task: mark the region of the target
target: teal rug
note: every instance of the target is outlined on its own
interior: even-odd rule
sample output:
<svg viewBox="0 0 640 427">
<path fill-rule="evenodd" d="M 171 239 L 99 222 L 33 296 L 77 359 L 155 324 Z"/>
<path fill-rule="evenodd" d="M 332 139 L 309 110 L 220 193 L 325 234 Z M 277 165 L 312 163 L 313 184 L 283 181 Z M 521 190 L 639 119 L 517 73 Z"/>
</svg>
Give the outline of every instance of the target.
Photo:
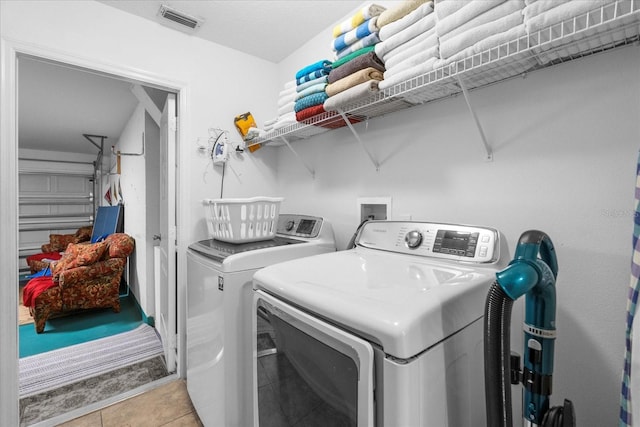
<svg viewBox="0 0 640 427">
<path fill-rule="evenodd" d="M 47 321 L 44 333 L 36 334 L 34 324 L 19 325 L 19 357 L 22 358 L 110 336 L 135 329 L 143 323 L 142 313 L 134 297 L 130 295 L 121 298 L 121 313 L 115 313 L 110 309 L 90 310 L 66 316 L 51 319 Z"/>
</svg>

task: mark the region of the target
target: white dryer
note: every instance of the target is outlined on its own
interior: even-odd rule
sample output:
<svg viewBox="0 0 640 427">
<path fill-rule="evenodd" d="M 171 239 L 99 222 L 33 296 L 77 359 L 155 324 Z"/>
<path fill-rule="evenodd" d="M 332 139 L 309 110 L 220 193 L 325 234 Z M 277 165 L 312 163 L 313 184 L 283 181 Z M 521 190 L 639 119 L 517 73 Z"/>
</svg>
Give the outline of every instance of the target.
<svg viewBox="0 0 640 427">
<path fill-rule="evenodd" d="M 311 425 L 401 427 L 467 427 L 484 425 L 483 336 L 483 316 L 486 295 L 497 271 L 504 267 L 503 256 L 509 254 L 498 231 L 490 228 L 420 222 L 370 221 L 361 228 L 354 249 L 285 262 L 262 269 L 254 275 L 254 425 L 287 427 L 313 421 Z"/>
<path fill-rule="evenodd" d="M 245 427 L 252 424 L 251 351 L 252 276 L 261 268 L 282 261 L 336 251 L 334 234 L 330 223 L 320 217 L 304 215 L 280 214 L 275 238 L 263 241 L 235 244 L 210 239 L 191 244 L 187 253 L 187 389 L 199 417 L 206 427 Z"/>
</svg>

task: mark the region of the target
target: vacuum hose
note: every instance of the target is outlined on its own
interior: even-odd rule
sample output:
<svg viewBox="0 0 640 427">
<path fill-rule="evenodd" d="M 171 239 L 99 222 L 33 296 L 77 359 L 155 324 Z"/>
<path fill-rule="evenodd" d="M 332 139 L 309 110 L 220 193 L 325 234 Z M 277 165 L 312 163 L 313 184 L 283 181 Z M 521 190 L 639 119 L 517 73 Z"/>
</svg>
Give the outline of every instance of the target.
<svg viewBox="0 0 640 427">
<path fill-rule="evenodd" d="M 494 282 L 490 289 L 486 299 L 484 326 L 485 336 L 484 353 L 486 409 L 487 426 L 496 427 L 512 427 L 513 423 L 512 416 L 512 407 L 510 369 L 510 328 L 513 300 L 509 298 L 498 283 Z"/>
</svg>

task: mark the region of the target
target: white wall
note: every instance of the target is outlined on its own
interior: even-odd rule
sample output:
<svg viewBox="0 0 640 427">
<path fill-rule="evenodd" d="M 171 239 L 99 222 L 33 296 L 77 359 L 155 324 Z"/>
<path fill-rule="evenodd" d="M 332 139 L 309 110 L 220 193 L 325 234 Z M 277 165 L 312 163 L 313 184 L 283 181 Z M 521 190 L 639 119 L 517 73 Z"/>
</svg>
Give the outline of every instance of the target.
<svg viewBox="0 0 640 427">
<path fill-rule="evenodd" d="M 640 49 L 634 46 L 568 63 L 472 92 L 470 97 L 494 152 L 494 162 L 486 162 L 479 135 L 462 96 L 391 114 L 354 126 L 381 166 L 379 173 L 346 127 L 294 145 L 295 150 L 317 170 L 314 180 L 286 148 L 279 148 L 278 175 L 281 193 L 286 199 L 285 211 L 301 211 L 325 216 L 332 221 L 342 249 L 358 224 L 356 198 L 363 196 L 392 196 L 392 218 L 403 219 L 408 215 L 416 219 L 494 226 L 506 234 L 512 256 L 519 235 L 527 229 L 539 229 L 551 235 L 559 260 L 556 358 L 552 404 L 560 404 L 565 397 L 575 401 L 579 424 L 595 426 L 616 424 L 623 357 L 626 298 L 629 281 L 635 171 L 640 132 Z M 295 53 L 281 64 L 281 81 L 308 62 L 309 45 L 302 48 L 304 59 L 297 61 Z M 521 321 L 515 309 L 512 329 L 521 336 Z M 520 344 L 511 346 L 521 353 Z"/>
</svg>

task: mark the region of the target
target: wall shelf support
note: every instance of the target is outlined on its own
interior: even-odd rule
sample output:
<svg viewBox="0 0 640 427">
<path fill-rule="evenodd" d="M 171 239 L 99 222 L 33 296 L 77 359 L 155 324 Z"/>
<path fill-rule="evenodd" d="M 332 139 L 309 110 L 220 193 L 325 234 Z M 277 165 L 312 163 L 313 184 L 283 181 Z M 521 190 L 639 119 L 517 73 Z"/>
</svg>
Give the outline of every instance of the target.
<svg viewBox="0 0 640 427">
<path fill-rule="evenodd" d="M 375 167 L 377 172 L 381 168 L 379 163 L 373 156 L 361 139 L 359 135 L 342 109 L 338 109 L 337 111 L 345 122 L 349 129 L 350 129 L 354 136 L 368 156 Z"/>
<path fill-rule="evenodd" d="M 461 77 L 458 75 L 457 79 L 461 88 L 468 108 L 474 120 L 477 127 L 486 153 L 485 160 L 488 161 L 493 161 L 493 155 L 491 146 L 488 143 L 484 132 L 480 122 L 471 104 L 470 100 L 469 93 Z"/>
<path fill-rule="evenodd" d="M 312 177 L 314 180 L 315 178 L 315 170 L 307 163 L 302 158 L 293 148 L 289 142 L 285 137 L 281 136 L 279 138 L 283 141 L 290 150 L 304 166 L 308 171 Z"/>
</svg>

